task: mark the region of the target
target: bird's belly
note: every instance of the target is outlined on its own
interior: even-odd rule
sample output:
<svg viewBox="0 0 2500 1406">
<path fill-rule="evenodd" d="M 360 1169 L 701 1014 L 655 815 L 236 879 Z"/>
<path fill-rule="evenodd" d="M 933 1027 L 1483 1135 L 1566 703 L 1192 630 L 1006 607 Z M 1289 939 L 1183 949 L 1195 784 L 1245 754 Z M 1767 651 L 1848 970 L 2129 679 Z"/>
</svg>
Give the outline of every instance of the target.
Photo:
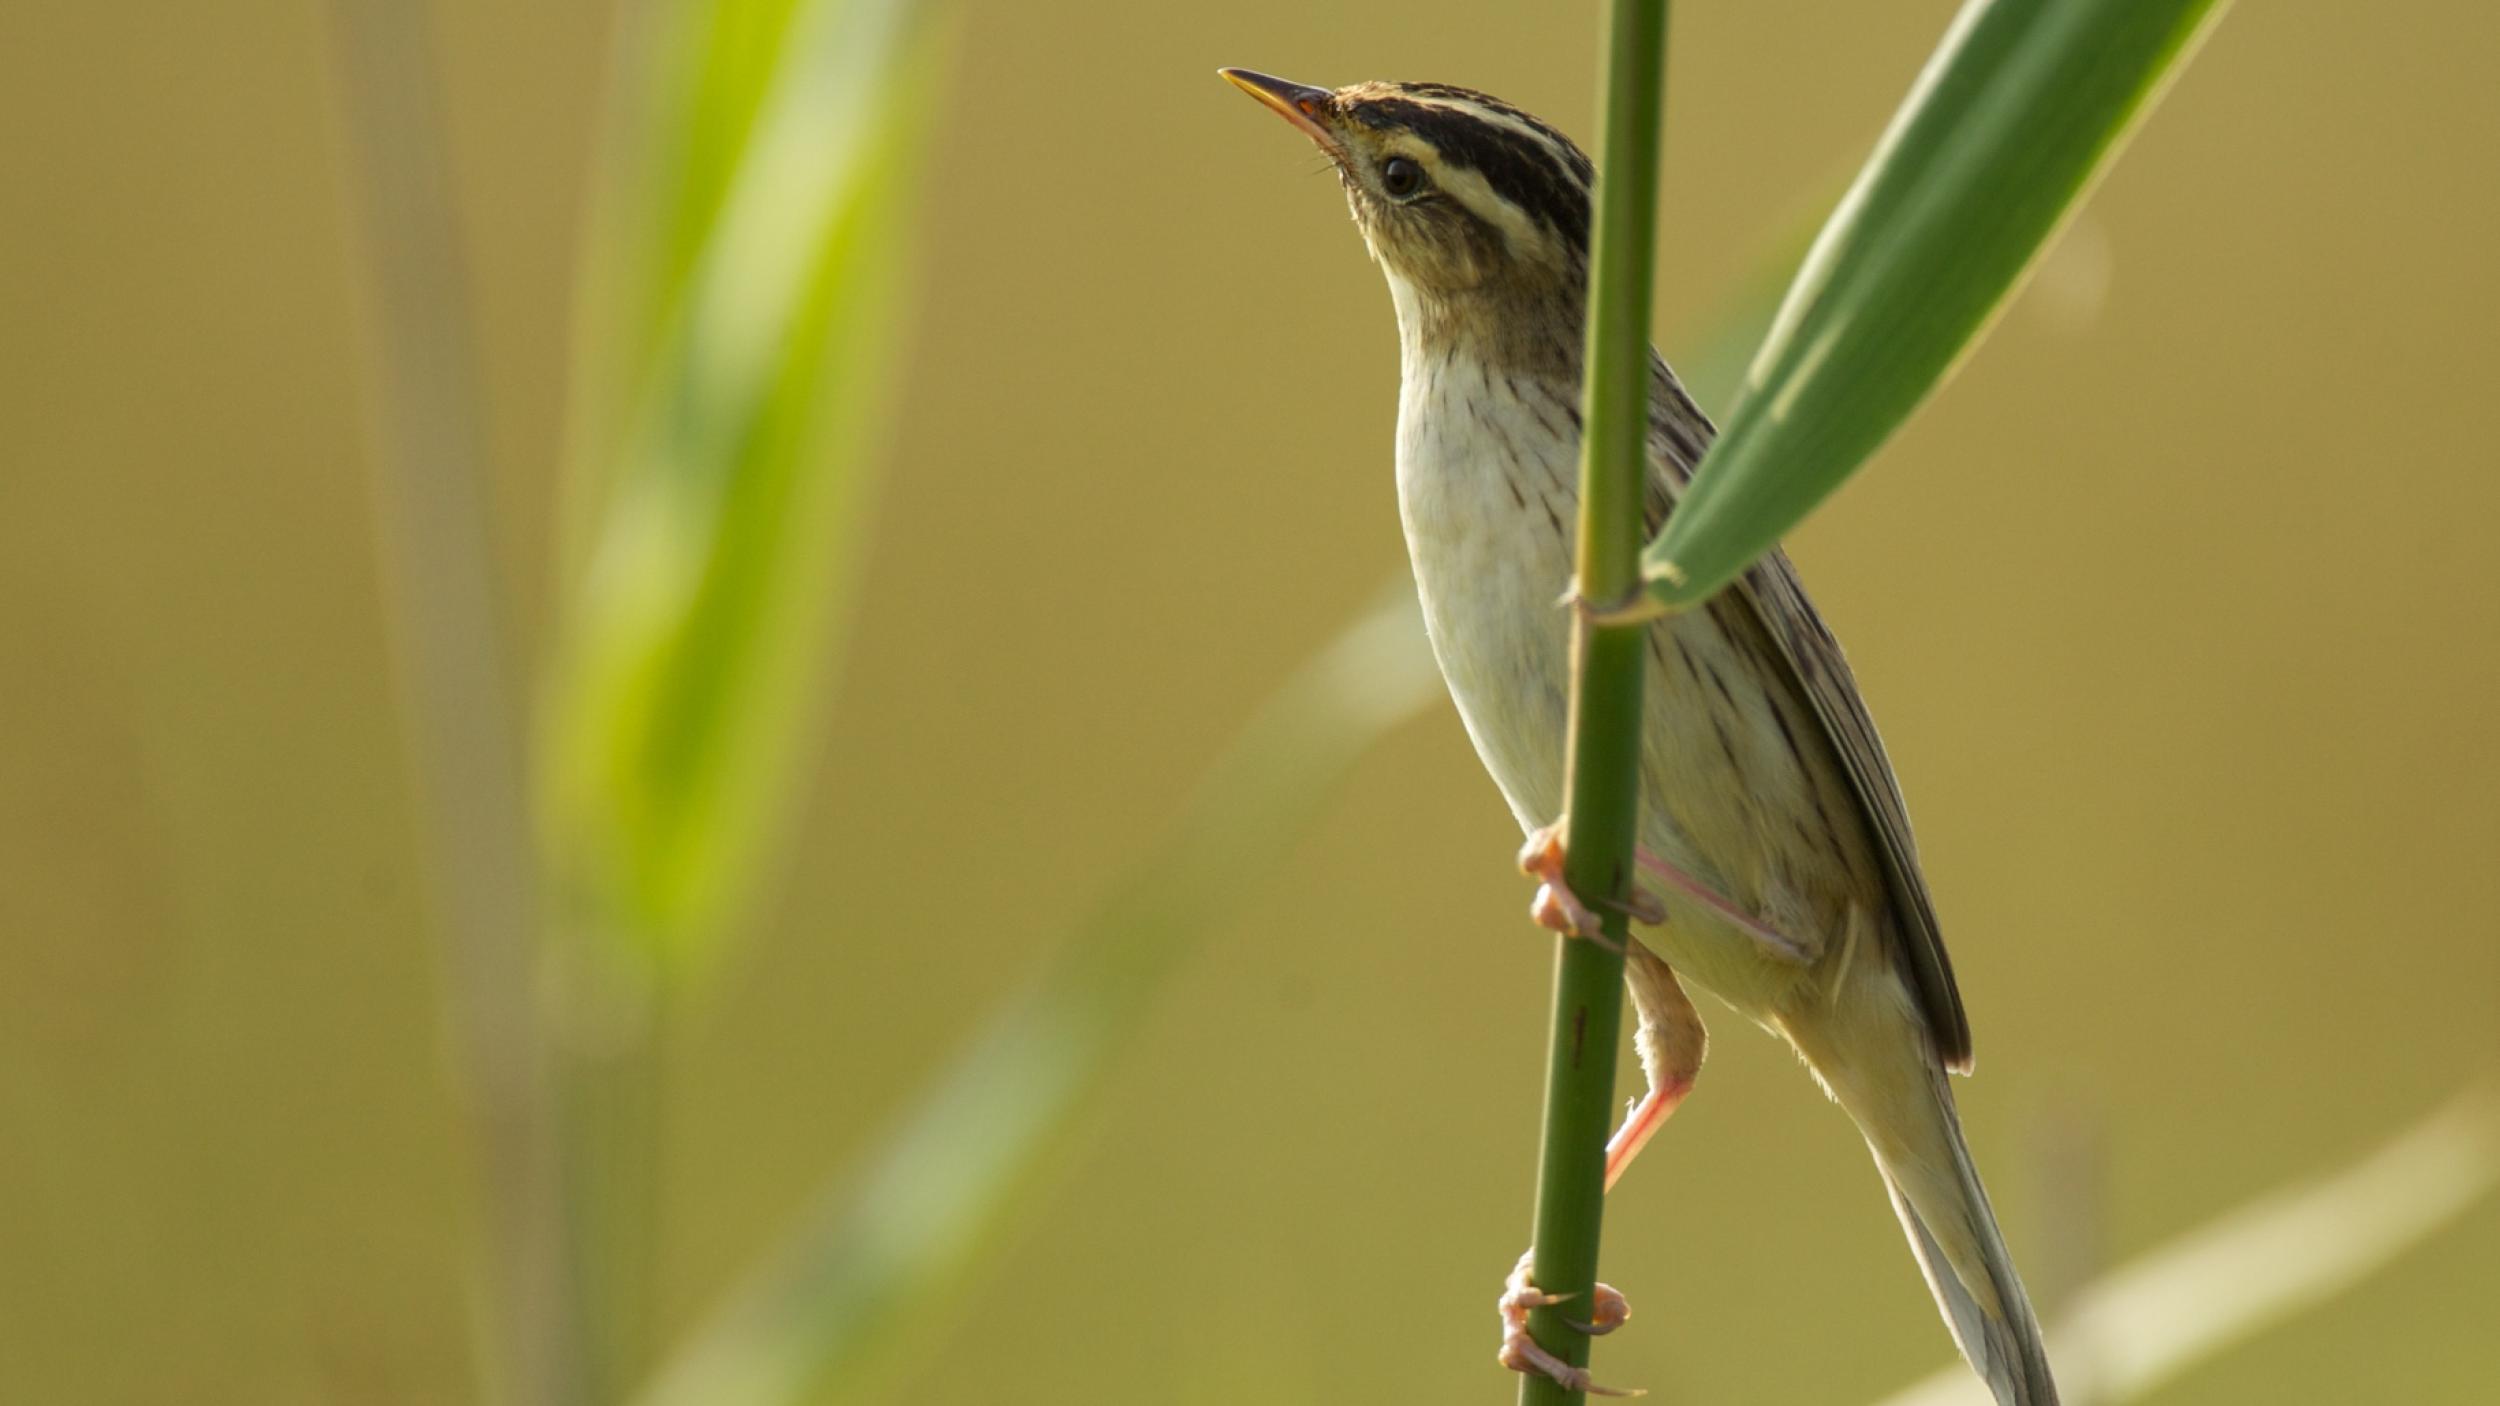
<svg viewBox="0 0 2500 1406">
<path fill-rule="evenodd" d="M 1469 736 L 1524 830 L 1558 819 L 1564 800 L 1564 744 L 1568 718 L 1569 618 L 1556 601 L 1568 579 L 1567 560 L 1544 553 L 1504 553 L 1481 543 L 1413 552 L 1419 590 L 1435 654 Z"/>
<path fill-rule="evenodd" d="M 1461 363 L 1422 381 L 1410 377 L 1402 392 L 1397 464 L 1400 512 L 1432 647 L 1469 736 L 1524 829 L 1547 824 L 1561 813 L 1569 680 L 1569 615 L 1558 603 L 1570 577 L 1573 497 L 1563 475 L 1576 470 L 1576 439 L 1557 415 L 1539 416 L 1510 396 L 1504 381 Z"/>
<path fill-rule="evenodd" d="M 1433 649 L 1472 742 L 1525 830 L 1552 822 L 1563 812 L 1569 695 L 1570 613 L 1558 604 L 1570 577 L 1577 444 L 1523 442 L 1515 416 L 1508 436 L 1481 429 L 1481 417 L 1438 416 L 1420 425 L 1402 416 L 1398 464 L 1401 513 Z M 1850 865 L 1826 843 L 1813 801 L 1827 783 L 1795 749 L 1811 729 L 1802 706 L 1725 611 L 1706 608 L 1651 626 L 1644 703 L 1641 845 L 1813 949 L 1839 939 L 1849 920 Z M 1670 923 L 1655 939 L 1672 965 L 1756 1016 L 1784 1003 L 1800 969 L 1766 955 L 1753 939 L 1669 893 Z"/>
</svg>

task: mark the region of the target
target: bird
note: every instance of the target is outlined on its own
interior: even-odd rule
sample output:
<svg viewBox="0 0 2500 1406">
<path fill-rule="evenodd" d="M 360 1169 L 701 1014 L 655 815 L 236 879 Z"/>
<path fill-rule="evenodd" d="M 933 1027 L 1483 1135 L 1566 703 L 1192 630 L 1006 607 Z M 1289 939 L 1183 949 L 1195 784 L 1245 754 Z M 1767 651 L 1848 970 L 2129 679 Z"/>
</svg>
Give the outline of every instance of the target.
<svg viewBox="0 0 2500 1406">
<path fill-rule="evenodd" d="M 1626 971 L 1648 1087 L 1608 1146 L 1608 1187 L 1693 1086 L 1707 1037 L 1681 982 L 1687 979 L 1790 1044 L 1863 1135 L 1949 1333 L 2001 1406 L 2054 1406 L 2058 1396 L 2038 1325 L 1966 1143 L 1947 1076 L 1972 1069 L 1971 1036 L 1894 774 L 1848 665 L 1786 556 L 1774 550 L 1706 605 L 1647 623 L 1636 859 L 1663 891 L 1635 894 Z M 1431 646 L 1470 740 L 1527 836 L 1520 863 L 1544 882 L 1533 909 L 1548 927 L 1596 938 L 1596 916 L 1561 880 L 1572 621 L 1556 600 L 1573 564 L 1594 165 L 1568 137 L 1538 117 L 1479 91 L 1442 83 L 1365 82 L 1330 90 L 1229 67 L 1219 74 L 1291 124 L 1325 153 L 1392 297 L 1402 353 L 1394 470 L 1401 521 Z M 1644 534 L 1659 531 L 1716 432 L 1667 364 L 1650 353 Z M 1502 1295 L 1504 1366 L 1547 1374 L 1576 1391 L 1608 1391 L 1527 1337 L 1527 1308 L 1558 1301 L 1535 1288 L 1524 1258 Z M 1618 1293 L 1599 1285 L 1586 1329 L 1610 1330 L 1629 1312 Z"/>
</svg>

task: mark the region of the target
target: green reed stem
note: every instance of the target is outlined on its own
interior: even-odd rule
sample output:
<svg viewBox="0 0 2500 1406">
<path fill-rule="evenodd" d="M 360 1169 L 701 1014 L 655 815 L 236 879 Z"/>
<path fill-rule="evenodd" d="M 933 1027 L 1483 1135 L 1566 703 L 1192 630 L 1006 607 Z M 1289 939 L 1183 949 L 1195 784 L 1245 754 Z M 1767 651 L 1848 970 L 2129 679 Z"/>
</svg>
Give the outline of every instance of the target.
<svg viewBox="0 0 2500 1406">
<path fill-rule="evenodd" d="M 1611 945 L 1573 939 L 1559 942 L 1535 1223 L 1533 1272 L 1539 1287 L 1574 1298 L 1530 1315 L 1530 1331 L 1547 1350 L 1577 1366 L 1588 1362 L 1589 1339 L 1563 1320 L 1588 1315 L 1602 1228 L 1604 1147 L 1612 1120 L 1627 922 L 1615 907 L 1630 892 L 1638 814 L 1639 727 L 1642 710 L 1644 626 L 1597 627 L 1581 618 L 1576 628 L 1573 715 L 1569 738 L 1566 877 L 1574 892 L 1605 913 Z M 1578 547 L 1574 587 L 1582 601 L 1610 604 L 1639 589 L 1649 372 L 1649 324 L 1668 18 L 1668 0 L 1612 0 L 1588 324 Z M 1564 1406 L 1583 1397 L 1538 1375 L 1522 1377 L 1521 1406 Z"/>
</svg>

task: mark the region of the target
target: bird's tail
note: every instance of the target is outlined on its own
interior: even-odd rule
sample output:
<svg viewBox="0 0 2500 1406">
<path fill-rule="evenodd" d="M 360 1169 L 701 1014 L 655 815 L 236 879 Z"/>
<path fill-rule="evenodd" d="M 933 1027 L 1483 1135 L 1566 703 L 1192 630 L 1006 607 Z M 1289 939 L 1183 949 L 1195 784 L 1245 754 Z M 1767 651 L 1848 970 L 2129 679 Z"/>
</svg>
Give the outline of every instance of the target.
<svg viewBox="0 0 2500 1406">
<path fill-rule="evenodd" d="M 2038 1324 L 1967 1149 L 1945 1073 L 1924 1051 L 1899 1043 L 1896 1057 L 1873 1069 L 1849 1060 L 1820 1068 L 1829 1087 L 1860 1127 L 1879 1166 L 1922 1273 L 1963 1356 L 1989 1386 L 2000 1406 L 2056 1406 L 2058 1398 Z"/>
</svg>

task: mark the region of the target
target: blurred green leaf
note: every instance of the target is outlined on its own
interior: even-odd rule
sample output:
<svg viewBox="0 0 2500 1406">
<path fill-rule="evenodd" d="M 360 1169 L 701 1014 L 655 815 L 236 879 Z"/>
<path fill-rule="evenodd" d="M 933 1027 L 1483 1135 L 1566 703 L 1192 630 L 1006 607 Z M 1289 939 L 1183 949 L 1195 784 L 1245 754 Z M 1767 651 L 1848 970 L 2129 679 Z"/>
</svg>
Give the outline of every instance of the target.
<svg viewBox="0 0 2500 1406">
<path fill-rule="evenodd" d="M 707 947 L 770 849 L 771 824 L 804 760 L 815 684 L 824 671 L 893 363 L 900 232 L 934 65 L 922 7 L 899 0 L 730 0 L 658 8 L 628 43 L 629 91 L 643 96 L 619 126 L 630 135 L 611 163 L 588 275 L 560 636 L 543 714 L 542 816 L 559 871 L 598 928 L 661 960 L 687 957 Z"/>
<path fill-rule="evenodd" d="M 1287 860 L 1333 788 L 1376 740 L 1441 695 L 1412 591 L 1403 584 L 1311 660 L 1266 703 L 1201 782 L 1176 826 L 1132 867 L 1091 921 L 1074 933 L 1023 996 L 1001 1010 L 856 1173 L 829 1192 L 819 1214 L 716 1315 L 643 1398 L 644 1406 L 761 1406 L 802 1401 L 891 1402 L 891 1376 L 922 1357 L 956 1292 L 1076 1121 L 1166 977 Z"/>
<path fill-rule="evenodd" d="M 1671 608 L 1695 605 L 1739 574 L 1865 461 L 1954 368 L 2219 7 L 2210 0 L 1970 0 L 1801 268 L 1718 439 L 1665 530 L 1644 555 L 1649 594 Z"/>
</svg>

